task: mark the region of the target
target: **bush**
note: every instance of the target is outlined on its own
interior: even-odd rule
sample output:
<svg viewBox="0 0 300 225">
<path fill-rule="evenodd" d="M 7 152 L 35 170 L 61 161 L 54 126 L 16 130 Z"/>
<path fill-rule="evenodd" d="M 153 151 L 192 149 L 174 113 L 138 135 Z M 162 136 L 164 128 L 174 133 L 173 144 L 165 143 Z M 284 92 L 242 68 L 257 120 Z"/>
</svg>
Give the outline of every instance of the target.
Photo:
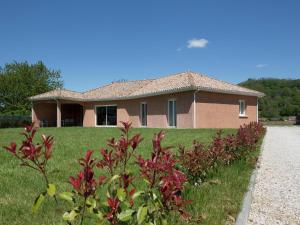
<svg viewBox="0 0 300 225">
<path fill-rule="evenodd" d="M 262 124 L 255 122 L 250 123 L 240 127 L 235 135 L 228 135 L 222 139 L 222 130 L 218 131 L 211 144 L 205 149 L 204 145 L 198 142 L 194 141 L 192 148 L 188 150 L 181 146 L 179 150 L 179 166 L 187 175 L 191 183 L 201 183 L 205 179 L 208 172 L 219 164 L 227 165 L 233 162 L 234 160 L 244 158 L 252 151 L 256 148 L 256 144 L 260 138 L 262 138 L 266 131 Z"/>
<path fill-rule="evenodd" d="M 54 137 L 42 135 L 40 143 L 34 143 L 37 128 L 32 125 L 27 126 L 22 134 L 25 138 L 19 148 L 14 141 L 4 149 L 14 156 L 21 164 L 38 172 L 44 180 L 44 191 L 38 194 L 31 209 L 35 214 L 46 199 L 54 199 L 58 205 L 61 200 L 69 202 L 69 205 L 63 204 L 62 206 L 69 206 L 61 217 L 69 224 L 83 224 L 83 220 L 88 224 L 149 224 L 166 225 L 173 215 L 179 215 L 184 219 L 192 219 L 185 210 L 185 206 L 191 202 L 184 199 L 185 184 L 189 179 L 193 184 L 202 182 L 208 172 L 219 164 L 229 165 L 233 160 L 244 157 L 255 148 L 257 142 L 265 134 L 265 128 L 259 123 L 252 123 L 240 127 L 236 134 L 222 137 L 222 131 L 218 131 L 212 143 L 206 149 L 201 143 L 194 141 L 192 149 L 188 150 L 181 146 L 178 158 L 172 153 L 171 148 L 162 146 L 162 142 L 165 136 L 162 131 L 154 135 L 152 142 L 152 150 L 150 158 L 145 158 L 135 152 L 143 139 L 139 133 L 130 137 L 131 123 L 122 122 L 121 134 L 118 139 L 113 138 L 107 141 L 106 147 L 100 150 L 101 158 L 93 158 L 93 150 L 87 150 L 85 156 L 77 160 L 81 168 L 77 175 L 69 177 L 69 182 L 72 187 L 72 192 L 57 190 L 56 185 L 50 182 L 47 171 L 47 162 L 51 159 L 54 141 Z M 132 175 L 132 165 L 140 172 Z M 137 185 L 144 182 L 144 186 Z M 99 195 L 100 191 L 105 194 Z"/>
<path fill-rule="evenodd" d="M 101 149 L 101 158 L 93 158 L 93 150 L 87 150 L 85 156 L 77 161 L 81 167 L 80 171 L 74 176 L 69 176 L 69 181 L 73 188 L 72 192 L 60 192 L 56 189 L 56 185 L 49 182 L 47 171 L 47 162 L 51 158 L 54 139 L 52 136 L 48 136 L 42 135 L 42 140 L 41 144 L 35 144 L 34 139 L 37 129 L 33 125 L 27 126 L 22 134 L 26 137 L 19 149 L 14 141 L 8 146 L 4 148 L 22 163 L 21 165 L 36 170 L 44 179 L 45 189 L 42 193 L 38 193 L 33 205 L 32 210 L 35 214 L 46 198 L 54 198 L 58 205 L 57 196 L 62 200 L 69 202 L 68 208 L 61 217 L 69 224 L 83 224 L 83 220 L 90 224 L 149 224 L 166 225 L 170 214 L 178 214 L 184 219 L 188 219 L 189 215 L 185 211 L 185 206 L 190 203 L 183 198 L 184 185 L 187 180 L 185 174 L 175 168 L 176 159 L 169 147 L 163 147 L 161 143 L 164 137 L 164 133 L 160 132 L 154 135 L 152 142 L 153 149 L 150 158 L 146 159 L 136 153 L 137 148 L 142 140 L 141 134 L 136 134 L 130 137 L 131 123 L 126 122 L 122 122 L 121 135 L 118 140 L 113 138 L 108 140 L 106 148 Z M 135 177 L 130 171 L 129 164 L 132 160 L 136 161 L 133 165 L 139 169 L 139 173 Z M 137 190 L 136 182 L 144 182 L 146 187 L 141 190 Z M 100 188 L 104 194 L 99 195 Z M 96 174 L 105 174 L 97 177 Z"/>
<path fill-rule="evenodd" d="M 213 159 L 209 151 L 205 149 L 203 144 L 199 142 L 195 141 L 194 142 L 192 147 L 190 150 L 186 150 L 182 145 L 179 149 L 179 166 L 181 170 L 185 172 L 188 176 L 189 181 L 193 182 L 194 183 L 198 183 L 205 178 L 208 171 L 210 169 L 213 167 Z"/>
<path fill-rule="evenodd" d="M 23 127 L 27 124 L 30 124 L 31 122 L 31 117 L 29 116 L 23 116 L 7 115 L 4 115 L 0 116 L 0 128 L 8 128 Z"/>
</svg>

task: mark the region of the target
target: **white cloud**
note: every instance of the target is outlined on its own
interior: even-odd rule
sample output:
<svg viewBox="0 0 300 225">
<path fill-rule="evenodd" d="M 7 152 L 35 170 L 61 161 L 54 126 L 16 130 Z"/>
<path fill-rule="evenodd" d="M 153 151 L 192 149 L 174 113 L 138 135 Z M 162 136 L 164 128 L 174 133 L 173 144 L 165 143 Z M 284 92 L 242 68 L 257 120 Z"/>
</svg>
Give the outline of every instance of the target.
<svg viewBox="0 0 300 225">
<path fill-rule="evenodd" d="M 199 39 L 192 39 L 187 41 L 187 48 L 203 48 L 208 44 L 208 40 L 203 38 Z"/>
<path fill-rule="evenodd" d="M 263 68 L 267 66 L 267 64 L 258 64 L 257 63 L 256 68 Z"/>
</svg>

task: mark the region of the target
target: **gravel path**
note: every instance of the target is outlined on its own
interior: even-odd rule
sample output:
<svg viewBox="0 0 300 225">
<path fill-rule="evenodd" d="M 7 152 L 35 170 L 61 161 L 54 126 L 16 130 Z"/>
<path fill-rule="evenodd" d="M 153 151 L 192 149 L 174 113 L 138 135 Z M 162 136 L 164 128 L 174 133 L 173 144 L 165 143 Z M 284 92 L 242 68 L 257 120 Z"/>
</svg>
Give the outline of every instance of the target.
<svg viewBox="0 0 300 225">
<path fill-rule="evenodd" d="M 256 179 L 253 193 L 251 207 L 248 221 L 248 225 L 300 225 L 300 127 L 268 127 L 266 136 L 264 142 L 264 146 Z"/>
</svg>

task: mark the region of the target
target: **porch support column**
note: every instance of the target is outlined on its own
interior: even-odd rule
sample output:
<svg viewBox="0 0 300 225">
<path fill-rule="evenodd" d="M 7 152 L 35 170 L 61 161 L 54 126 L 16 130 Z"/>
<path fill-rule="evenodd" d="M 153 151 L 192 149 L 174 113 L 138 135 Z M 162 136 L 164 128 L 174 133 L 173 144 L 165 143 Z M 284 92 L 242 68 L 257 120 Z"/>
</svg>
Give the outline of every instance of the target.
<svg viewBox="0 0 300 225">
<path fill-rule="evenodd" d="M 61 102 L 58 100 L 56 100 L 57 104 L 57 127 L 61 127 Z"/>
<path fill-rule="evenodd" d="M 197 91 L 194 91 L 193 96 L 193 104 L 192 102 L 193 106 L 193 128 L 196 128 L 197 126 L 197 120 L 196 122 L 197 114 L 197 110 L 196 105 L 197 107 L 196 102 L 196 93 L 200 91 L 199 90 L 195 90 Z"/>
</svg>

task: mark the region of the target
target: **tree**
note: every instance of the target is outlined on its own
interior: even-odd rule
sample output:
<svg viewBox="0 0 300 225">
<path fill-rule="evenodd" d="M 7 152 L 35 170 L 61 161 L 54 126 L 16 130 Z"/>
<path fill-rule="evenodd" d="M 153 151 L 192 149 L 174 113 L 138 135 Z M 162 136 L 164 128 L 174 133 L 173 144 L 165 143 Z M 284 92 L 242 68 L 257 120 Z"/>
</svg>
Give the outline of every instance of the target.
<svg viewBox="0 0 300 225">
<path fill-rule="evenodd" d="M 276 117 L 289 116 L 295 116 L 300 114 L 300 79 L 281 79 L 265 78 L 260 79 L 249 79 L 239 85 L 265 93 L 265 97 L 259 99 L 259 112 L 260 116 L 268 118 Z"/>
<path fill-rule="evenodd" d="M 30 64 L 26 62 L 15 62 L 7 64 L 2 68 L 0 66 L 0 115 L 30 115 L 31 102 L 28 98 L 32 96 L 58 88 L 63 88 L 63 83 L 61 77 L 60 71 L 52 70 L 46 67 L 42 61 L 40 61 L 34 64 Z"/>
</svg>

